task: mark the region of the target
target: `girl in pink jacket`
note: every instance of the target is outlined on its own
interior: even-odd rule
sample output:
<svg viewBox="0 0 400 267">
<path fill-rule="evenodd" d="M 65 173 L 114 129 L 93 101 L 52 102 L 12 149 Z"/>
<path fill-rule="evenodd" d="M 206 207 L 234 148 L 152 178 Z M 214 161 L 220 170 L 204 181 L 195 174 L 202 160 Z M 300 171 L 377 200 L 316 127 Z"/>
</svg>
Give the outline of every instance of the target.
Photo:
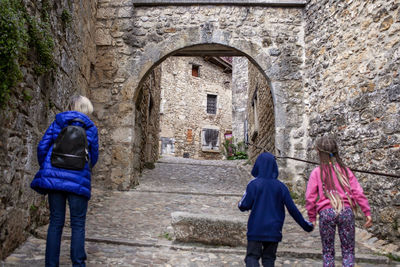
<svg viewBox="0 0 400 267">
<path fill-rule="evenodd" d="M 312 171 L 308 182 L 306 194 L 306 208 L 308 212 L 309 220 L 315 225 L 317 213 L 319 214 L 319 226 L 323 252 L 323 266 L 328 267 L 335 266 L 335 256 L 334 245 L 336 225 L 337 225 L 342 249 L 342 265 L 345 267 L 354 266 L 355 258 L 355 228 L 354 213 L 357 208 L 356 202 L 366 217 L 365 227 L 369 228 L 372 224 L 370 208 L 367 200 L 360 185 L 351 170 L 344 165 L 339 155 L 336 141 L 330 137 L 324 137 L 317 139 L 315 146 L 318 152 L 320 161 L 320 165 Z"/>
</svg>

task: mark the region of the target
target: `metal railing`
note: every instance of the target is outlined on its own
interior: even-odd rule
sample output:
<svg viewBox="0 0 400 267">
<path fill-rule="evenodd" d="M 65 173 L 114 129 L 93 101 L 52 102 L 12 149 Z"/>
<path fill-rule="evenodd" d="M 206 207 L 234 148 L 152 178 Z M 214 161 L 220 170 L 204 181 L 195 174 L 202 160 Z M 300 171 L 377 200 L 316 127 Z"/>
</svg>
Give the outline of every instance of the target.
<svg viewBox="0 0 400 267">
<path fill-rule="evenodd" d="M 392 174 L 380 172 L 371 171 L 363 170 L 358 169 L 349 167 L 351 171 L 356 172 L 369 174 L 383 176 L 391 177 L 396 178 L 400 178 L 400 175 L 396 174 Z M 278 159 L 289 159 L 307 163 L 312 164 L 318 165 L 319 163 L 317 162 L 305 160 L 293 157 L 285 156 L 279 156 L 273 155 Z M 272 154 L 274 153 L 269 152 L 265 147 L 261 147 L 253 144 L 251 143 L 245 143 L 258 149 L 262 149 L 264 152 L 268 152 Z"/>
</svg>

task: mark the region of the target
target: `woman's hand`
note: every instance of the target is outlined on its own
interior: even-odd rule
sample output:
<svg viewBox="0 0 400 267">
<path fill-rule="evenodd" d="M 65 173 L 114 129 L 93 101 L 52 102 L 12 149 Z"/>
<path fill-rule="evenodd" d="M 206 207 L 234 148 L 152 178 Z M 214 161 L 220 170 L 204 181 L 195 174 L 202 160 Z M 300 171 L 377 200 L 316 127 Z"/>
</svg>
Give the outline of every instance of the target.
<svg viewBox="0 0 400 267">
<path fill-rule="evenodd" d="M 370 216 L 366 216 L 366 221 L 364 225 L 365 228 L 367 228 L 371 227 L 373 223 L 372 222 L 372 217 Z"/>
</svg>

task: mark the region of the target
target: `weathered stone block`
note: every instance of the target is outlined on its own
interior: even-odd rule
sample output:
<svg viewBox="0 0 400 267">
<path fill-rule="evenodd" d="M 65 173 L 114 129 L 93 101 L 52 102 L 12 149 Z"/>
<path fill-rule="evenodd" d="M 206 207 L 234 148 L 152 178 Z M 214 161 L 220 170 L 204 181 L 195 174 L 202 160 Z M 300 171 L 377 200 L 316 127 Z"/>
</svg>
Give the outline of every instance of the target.
<svg viewBox="0 0 400 267">
<path fill-rule="evenodd" d="M 172 223 L 175 233 L 175 237 L 177 241 L 186 242 L 197 242 L 206 244 L 217 245 L 240 246 L 246 245 L 247 241 L 246 234 L 247 228 L 245 219 L 230 218 L 226 216 L 206 214 L 195 214 L 184 212 L 175 212 L 171 214 L 172 218 Z"/>
<path fill-rule="evenodd" d="M 113 132 L 112 136 L 110 137 L 112 138 L 114 142 L 121 143 L 131 143 L 132 140 L 133 130 L 127 127 L 123 128 L 116 128 Z"/>
<path fill-rule="evenodd" d="M 100 19 L 109 19 L 114 17 L 116 9 L 114 8 L 108 7 L 106 8 L 99 8 L 97 11 L 97 18 Z"/>
<path fill-rule="evenodd" d="M 131 168 L 127 167 L 123 168 L 112 168 L 110 177 L 111 179 L 111 184 L 113 189 L 121 190 L 122 191 L 129 190 L 131 183 L 130 179 L 131 175 Z"/>
<path fill-rule="evenodd" d="M 132 7 L 123 7 L 118 10 L 118 18 L 128 18 L 132 17 L 133 9 Z"/>
<path fill-rule="evenodd" d="M 95 89 L 97 90 L 93 90 L 91 94 L 91 101 L 98 103 L 106 103 L 110 102 L 111 98 L 111 90 L 109 89 Z"/>
<path fill-rule="evenodd" d="M 111 45 L 112 43 L 112 37 L 110 34 L 110 33 L 109 29 L 104 29 L 100 28 L 96 30 L 96 35 L 95 39 L 96 45 Z"/>
</svg>

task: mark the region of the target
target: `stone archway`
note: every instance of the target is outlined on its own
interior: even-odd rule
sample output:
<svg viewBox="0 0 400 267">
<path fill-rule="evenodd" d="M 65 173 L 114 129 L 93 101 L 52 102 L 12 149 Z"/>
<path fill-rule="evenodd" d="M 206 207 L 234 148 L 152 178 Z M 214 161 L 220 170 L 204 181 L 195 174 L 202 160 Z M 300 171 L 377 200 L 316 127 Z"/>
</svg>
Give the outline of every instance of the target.
<svg viewBox="0 0 400 267">
<path fill-rule="evenodd" d="M 274 105 L 276 135 L 275 140 L 277 151 L 288 155 L 301 154 L 304 148 L 305 141 L 303 137 L 307 126 L 306 122 L 303 123 L 302 67 L 304 50 L 303 43 L 304 30 L 301 26 L 301 9 L 294 8 L 203 6 L 205 7 L 192 6 L 172 7 L 156 6 L 134 8 L 131 12 L 114 21 L 115 29 L 111 28 L 109 33 L 115 40 L 115 46 L 100 47 L 99 53 L 111 61 L 96 66 L 96 70 L 104 69 L 103 74 L 111 77 L 104 82 L 97 80 L 91 95 L 99 110 L 98 122 L 105 130 L 100 133 L 103 140 L 110 140 L 105 151 L 109 156 L 104 168 L 99 170 L 100 180 L 111 180 L 108 184 L 115 188 L 127 189 L 135 178 L 133 160 L 135 153 L 131 148 L 135 142 L 135 114 L 134 104 L 138 97 L 142 79 L 167 57 L 178 53 L 194 53 L 205 49 L 209 53 L 229 53 L 245 56 L 261 71 L 269 83 Z M 295 179 L 295 171 L 286 168 L 288 179 Z M 109 101 L 102 100 L 95 96 L 105 96 Z M 219 19 L 211 19 L 213 14 Z M 154 14 L 150 19 L 149 14 Z"/>
</svg>

